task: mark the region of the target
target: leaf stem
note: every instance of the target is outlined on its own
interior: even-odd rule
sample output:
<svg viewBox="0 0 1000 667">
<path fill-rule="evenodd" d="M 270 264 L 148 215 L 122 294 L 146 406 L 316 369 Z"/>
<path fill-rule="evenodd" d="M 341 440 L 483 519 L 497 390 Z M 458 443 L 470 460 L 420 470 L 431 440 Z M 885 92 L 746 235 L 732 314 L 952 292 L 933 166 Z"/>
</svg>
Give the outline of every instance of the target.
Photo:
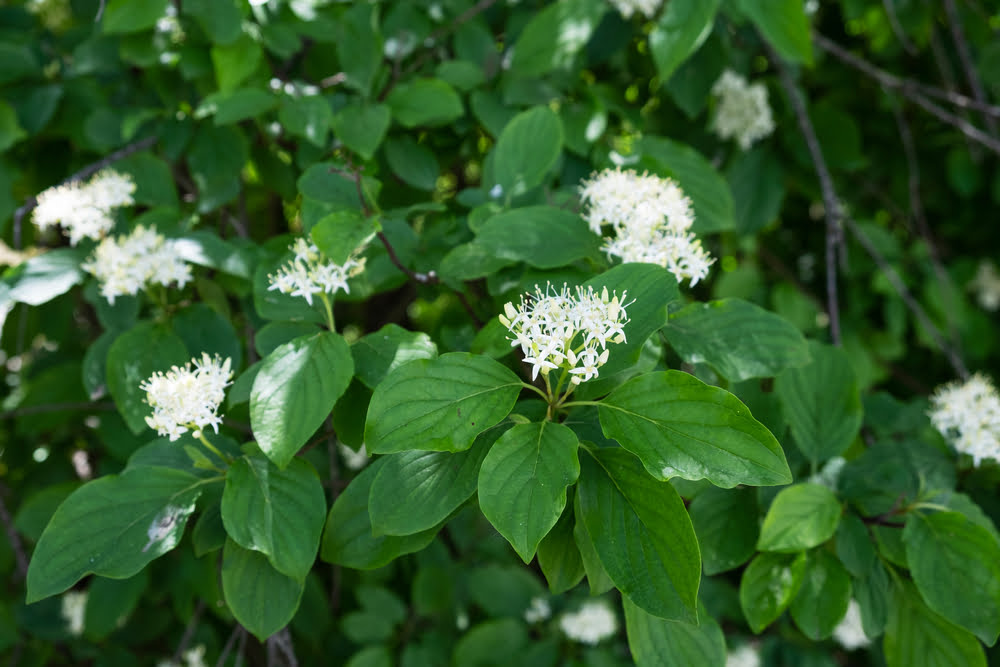
<svg viewBox="0 0 1000 667">
<path fill-rule="evenodd" d="M 336 332 L 335 323 L 331 301 L 325 292 L 320 292 L 319 296 L 324 306 L 327 326 L 331 332 Z"/>
<path fill-rule="evenodd" d="M 203 431 L 199 431 L 198 438 L 202 444 L 221 460 L 227 463 L 231 463 L 233 458 L 223 453 L 208 441 L 208 440 L 205 436 Z"/>
</svg>

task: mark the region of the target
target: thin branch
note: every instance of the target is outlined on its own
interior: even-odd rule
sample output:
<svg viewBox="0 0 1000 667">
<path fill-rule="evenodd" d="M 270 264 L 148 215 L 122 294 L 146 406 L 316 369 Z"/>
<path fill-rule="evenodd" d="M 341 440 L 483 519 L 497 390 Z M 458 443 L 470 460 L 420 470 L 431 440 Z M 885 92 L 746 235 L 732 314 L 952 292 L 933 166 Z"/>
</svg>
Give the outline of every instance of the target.
<svg viewBox="0 0 1000 667">
<path fill-rule="evenodd" d="M 878 267 L 884 274 L 905 304 L 932 338 L 940 350 L 944 353 L 956 374 L 963 379 L 968 378 L 969 373 L 957 350 L 947 343 L 942 334 L 907 287 L 897 272 L 864 233 L 852 218 L 844 215 L 843 222 L 858 242 L 875 262 Z"/>
<path fill-rule="evenodd" d="M 981 103 L 986 103 L 986 97 L 981 80 L 972 61 L 964 31 L 954 0 L 944 0 L 945 9 L 958 56 L 967 81 L 975 99 Z M 990 135 L 995 137 L 997 133 L 997 125 L 993 117 L 984 114 L 984 120 Z"/>
<path fill-rule="evenodd" d="M 86 178 L 96 173 L 105 167 L 132 154 L 153 146 L 157 140 L 156 136 L 147 138 L 134 142 L 110 154 L 104 158 L 83 168 L 59 183 L 61 185 Z M 38 203 L 36 197 L 31 197 L 20 207 L 15 211 L 13 219 L 13 245 L 16 250 L 21 250 L 22 232 L 22 221 L 25 215 L 32 211 Z"/>
<path fill-rule="evenodd" d="M 819 181 L 824 207 L 824 215 L 826 223 L 825 253 L 827 309 L 830 325 L 831 339 L 834 345 L 840 346 L 841 342 L 836 267 L 836 254 L 838 247 L 843 244 L 843 232 L 841 226 L 843 212 L 839 201 L 815 131 L 806 109 L 805 102 L 792 77 L 790 71 L 778 54 L 768 46 L 770 59 L 776 64 L 782 84 L 785 89 L 803 135 Z"/>
<path fill-rule="evenodd" d="M 975 110 L 993 117 L 1000 117 L 1000 106 L 989 104 L 958 93 L 927 85 L 915 80 L 892 74 L 853 54 L 820 33 L 813 33 L 813 40 L 818 46 L 843 62 L 875 79 L 885 86 L 899 91 L 905 96 L 921 94 L 926 97 L 944 100 L 960 108 Z"/>
<path fill-rule="evenodd" d="M 883 5 L 889 20 L 891 28 L 903 47 L 909 54 L 913 55 L 917 54 L 917 50 L 905 33 L 900 23 L 893 4 L 893 0 L 883 0 Z"/>
<path fill-rule="evenodd" d="M 105 0 L 100 0 L 98 10 L 95 16 L 94 22 L 98 24 L 101 20 L 105 9 L 105 4 L 106 4 Z"/>
<path fill-rule="evenodd" d="M 16 570 L 15 575 L 15 582 L 21 581 L 26 577 L 28 569 L 28 561 L 24 547 L 5 502 L 4 497 L 8 495 L 9 491 L 5 484 L 0 480 L 0 521 L 3 522 L 5 530 L 15 556 Z"/>
<path fill-rule="evenodd" d="M 268 667 L 272 667 L 279 664 L 278 660 L 279 652 L 284 658 L 284 664 L 290 667 L 298 667 L 298 662 L 294 652 L 289 631 L 287 626 L 269 637 L 266 641 L 268 660 Z"/>
<path fill-rule="evenodd" d="M 223 648 L 222 652 L 215 665 L 215 667 L 223 667 L 238 637 L 245 637 L 246 633 L 245 629 L 239 624 L 237 623 Z"/>
<path fill-rule="evenodd" d="M 192 614 L 192 616 L 186 627 L 181 639 L 173 655 L 172 660 L 172 664 L 180 664 L 182 654 L 184 653 L 190 643 L 205 606 L 205 602 L 199 599 Z"/>
</svg>

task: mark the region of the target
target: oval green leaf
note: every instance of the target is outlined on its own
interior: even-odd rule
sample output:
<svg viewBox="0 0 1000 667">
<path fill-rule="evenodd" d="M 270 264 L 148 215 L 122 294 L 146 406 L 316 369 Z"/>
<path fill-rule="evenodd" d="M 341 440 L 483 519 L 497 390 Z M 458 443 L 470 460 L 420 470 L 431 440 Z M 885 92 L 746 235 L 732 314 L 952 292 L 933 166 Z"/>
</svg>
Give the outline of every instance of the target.
<svg viewBox="0 0 1000 667">
<path fill-rule="evenodd" d="M 256 551 L 245 549 L 229 538 L 224 546 L 221 573 L 222 586 L 225 600 L 237 621 L 262 642 L 267 638 L 287 625 L 297 611 L 304 587 L 304 583 L 275 570 L 264 555 Z"/>
<path fill-rule="evenodd" d="M 374 391 L 368 412 L 365 433 L 366 444 L 370 452 L 380 454 L 413 450 L 438 451 L 461 451 L 469 448 L 478 434 L 501 421 L 509 414 L 522 387 L 521 381 L 508 369 L 497 362 L 484 356 L 455 352 L 433 359 L 419 359 L 402 365 L 387 376 Z"/>
<path fill-rule="evenodd" d="M 758 634 L 779 617 L 789 605 L 801 586 L 806 566 L 806 556 L 803 552 L 795 556 L 784 554 L 762 553 L 753 559 L 744 572 L 741 580 L 739 594 L 741 607 L 749 625 L 753 632 Z"/>
<path fill-rule="evenodd" d="M 988 663 L 982 646 L 974 635 L 952 624 L 928 608 L 912 585 L 906 582 L 896 585 L 889 609 L 889 615 L 883 646 L 887 667 L 985 667 Z"/>
<path fill-rule="evenodd" d="M 650 478 L 636 458 L 622 449 L 602 449 L 582 458 L 578 495 L 580 512 L 578 516 L 584 523 L 603 568 L 620 591 L 639 607 L 656 617 L 693 623 L 697 622 L 697 597 L 701 573 L 700 553 L 694 530 L 682 500 L 671 484 Z"/>
<path fill-rule="evenodd" d="M 498 139 L 494 152 L 494 180 L 503 190 L 503 196 L 516 196 L 541 184 L 545 176 L 555 165 L 561 153 L 563 144 L 563 129 L 559 116 L 548 108 L 539 106 L 518 114 L 505 126 Z"/>
<path fill-rule="evenodd" d="M 718 486 L 728 488 L 741 484 L 761 486 L 788 484 L 792 478 L 781 447 L 767 428 L 755 420 L 739 399 L 723 389 L 707 385 L 689 374 L 673 370 L 643 375 L 628 381 L 599 403 L 599 414 L 603 432 L 639 457 L 650 474 L 664 481 L 676 476 L 691 480 L 707 479 Z"/>
<path fill-rule="evenodd" d="M 725 638 L 719 625 L 703 608 L 699 611 L 699 625 L 667 620 L 653 616 L 630 601 L 627 597 L 623 598 L 629 649 L 638 667 L 658 667 L 667 664 L 713 667 L 720 667 L 726 663 L 726 647 Z M 663 662 L 668 655 L 669 662 Z"/>
<path fill-rule="evenodd" d="M 825 550 L 817 550 L 810 553 L 803 579 L 803 583 L 791 606 L 791 615 L 799 629 L 814 642 L 829 638 L 847 611 L 852 591 L 850 575 L 837 559 Z"/>
<path fill-rule="evenodd" d="M 699 541 L 705 574 L 710 575 L 733 569 L 748 561 L 754 554 L 759 533 L 756 491 L 752 488 L 724 489 L 709 487 L 697 495 L 689 505 L 690 516 Z"/>
<path fill-rule="evenodd" d="M 337 400 L 347 388 L 354 373 L 353 361 L 349 347 L 341 336 L 333 332 L 324 332 L 297 338 L 275 349 L 264 361 L 254 380 L 250 398 L 250 415 L 253 432 L 261 449 L 277 466 L 284 468 L 330 414 Z"/>
<path fill-rule="evenodd" d="M 580 470 L 577 454 L 579 442 L 574 432 L 567 427 L 553 422 L 517 424 L 499 438 L 486 456 L 479 473 L 479 500 L 483 514 L 511 544 L 526 564 L 533 559 L 539 543 L 557 522 L 566 505 L 566 488 L 577 480 Z"/>
<path fill-rule="evenodd" d="M 538 268 L 547 269 L 565 266 L 580 259 L 598 256 L 601 238 L 591 232 L 586 222 L 577 214 L 550 206 L 529 206 L 501 213 L 490 218 L 478 229 L 476 242 L 492 256 L 502 260 L 521 261 Z"/>
<path fill-rule="evenodd" d="M 424 78 L 395 87 L 385 100 L 392 110 L 393 117 L 403 126 L 409 128 L 420 126 L 438 126 L 450 123 L 464 114 L 464 109 L 460 97 L 450 85 L 440 79 Z"/>
<path fill-rule="evenodd" d="M 221 503 L 222 520 L 230 537 L 243 548 L 258 551 L 265 555 L 276 570 L 299 581 L 303 580 L 315 561 L 326 512 L 325 496 L 317 474 L 309 463 L 300 459 L 293 459 L 286 468 L 280 469 L 264 456 L 253 454 L 238 458 L 229 468 Z"/>
<path fill-rule="evenodd" d="M 426 333 L 409 331 L 395 324 L 390 323 L 378 330 L 359 339 L 351 346 L 357 377 L 368 389 L 375 389 L 390 372 L 409 361 L 417 359 L 430 359 L 437 356 L 437 346 Z"/>
<path fill-rule="evenodd" d="M 649 48 L 661 82 L 667 82 L 676 70 L 701 44 L 711 31 L 720 0 L 671 0 L 662 12 L 649 36 Z"/>
<path fill-rule="evenodd" d="M 802 483 L 783 489 L 774 499 L 765 517 L 757 547 L 762 551 L 795 552 L 818 546 L 833 536 L 839 524 L 842 508 L 835 494 L 825 486 L 809 483 Z"/>
</svg>

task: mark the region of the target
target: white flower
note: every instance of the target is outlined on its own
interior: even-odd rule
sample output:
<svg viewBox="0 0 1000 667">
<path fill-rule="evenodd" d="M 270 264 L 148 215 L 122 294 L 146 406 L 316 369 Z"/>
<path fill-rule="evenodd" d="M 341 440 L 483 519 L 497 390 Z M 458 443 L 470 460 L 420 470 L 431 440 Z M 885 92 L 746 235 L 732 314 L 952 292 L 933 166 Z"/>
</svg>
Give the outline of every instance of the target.
<svg viewBox="0 0 1000 667">
<path fill-rule="evenodd" d="M 82 635 L 85 625 L 85 614 L 88 595 L 87 591 L 68 591 L 62 596 L 60 613 L 62 617 L 66 622 L 69 633 L 74 636 L 78 636 Z"/>
<path fill-rule="evenodd" d="M 760 667 L 761 663 L 760 655 L 752 645 L 748 644 L 744 644 L 735 650 L 728 651 L 726 660 L 725 667 Z"/>
<path fill-rule="evenodd" d="M 363 443 L 359 450 L 355 451 L 343 443 L 338 443 L 338 448 L 340 451 L 345 464 L 347 468 L 353 471 L 359 470 L 365 467 L 369 461 L 369 456 Z"/>
<path fill-rule="evenodd" d="M 871 642 L 864 632 L 860 612 L 860 607 L 856 600 L 851 598 L 846 614 L 834 630 L 833 638 L 849 651 L 868 646 Z"/>
<path fill-rule="evenodd" d="M 73 182 L 56 186 L 39 193 L 36 198 L 37 203 L 33 213 L 33 221 L 42 231 L 60 224 L 69 236 L 71 245 L 76 245 L 84 238 L 98 240 L 105 236 L 113 225 L 112 211 L 116 208 L 133 204 L 135 185 L 130 176 L 108 170 L 97 173 L 88 183 Z"/>
<path fill-rule="evenodd" d="M 975 290 L 978 301 L 981 307 L 990 312 L 1000 309 L 1000 278 L 993 263 L 988 261 L 981 261 L 978 267 L 976 275 L 969 284 L 969 288 Z"/>
<path fill-rule="evenodd" d="M 193 359 L 182 367 L 173 366 L 167 373 L 158 372 L 142 383 L 140 388 L 146 392 L 146 401 L 153 409 L 153 415 L 145 417 L 147 424 L 159 434 L 167 436 L 173 442 L 190 429 L 194 431 L 193 435 L 198 438 L 205 427 L 211 426 L 217 434 L 221 418 L 217 413 L 233 374 L 230 367 L 231 361 L 228 357 L 223 362 L 218 355 L 214 359 L 203 353 L 201 359 Z"/>
<path fill-rule="evenodd" d="M 746 78 L 726 69 L 713 86 L 712 93 L 718 100 L 711 129 L 723 140 L 736 139 L 741 149 L 746 150 L 755 142 L 771 134 L 775 128 L 772 112 L 768 102 L 768 90 L 762 83 L 748 84 Z"/>
<path fill-rule="evenodd" d="M 611 257 L 618 257 L 624 262 L 652 263 L 665 267 L 680 281 L 688 278 L 692 286 L 706 276 L 713 260 L 690 231 L 695 219 L 691 201 L 672 179 L 617 168 L 603 170 L 581 184 L 581 201 L 586 205 L 584 216 L 593 232 L 598 235 L 609 225 L 614 232 L 614 236 L 605 237 L 604 251 Z"/>
<path fill-rule="evenodd" d="M 989 378 L 977 372 L 965 382 L 953 382 L 939 387 L 931 397 L 931 408 L 928 414 L 934 427 L 948 440 L 957 451 L 970 455 L 976 467 L 982 460 L 990 458 L 1000 462 L 1000 397 Z"/>
<path fill-rule="evenodd" d="M 567 637 L 576 642 L 594 645 L 616 633 L 618 626 L 617 618 L 607 604 L 601 601 L 587 601 L 577 612 L 564 614 L 560 620 L 560 628 Z"/>
<path fill-rule="evenodd" d="M 532 364 L 532 380 L 536 379 L 540 371 L 545 376 L 552 370 L 562 368 L 569 372 L 573 385 L 598 377 L 598 370 L 608 359 L 607 343 L 625 343 L 626 338 L 623 328 L 628 322 L 626 309 L 631 303 L 625 303 L 626 293 L 610 295 L 605 287 L 599 295 L 592 287 L 577 287 L 574 294 L 566 284 L 559 293 L 549 285 L 544 293 L 537 285 L 535 294 L 522 295 L 520 304 L 516 309 L 511 301 L 505 304 L 505 313 L 499 316 L 500 321 L 514 335 L 511 346 L 520 346 L 526 362 Z"/>
<path fill-rule="evenodd" d="M 152 227 L 148 229 L 139 224 L 130 234 L 116 238 L 108 237 L 103 239 L 82 268 L 96 277 L 101 285 L 101 293 L 112 305 L 117 296 L 133 295 L 150 284 L 169 285 L 174 282 L 181 288 L 192 279 L 191 267 L 181 257 L 177 251 L 175 243 L 167 240 Z"/>
<path fill-rule="evenodd" d="M 162 660 L 157 663 L 157 667 L 187 667 L 208 667 L 205 658 L 206 647 L 202 644 L 198 645 L 183 652 L 181 656 L 183 663 L 178 663 L 171 659 Z"/>
<path fill-rule="evenodd" d="M 357 257 L 363 250 L 365 246 L 359 246 L 343 265 L 335 264 L 327 259 L 315 245 L 303 238 L 297 238 L 289 249 L 295 252 L 294 259 L 274 273 L 268 276 L 270 284 L 268 290 L 277 290 L 283 293 L 303 297 L 312 306 L 312 295 L 324 293 L 333 294 L 341 290 L 349 294 L 348 279 L 362 273 L 366 259 Z"/>
<path fill-rule="evenodd" d="M 626 20 L 637 12 L 644 14 L 648 18 L 652 18 L 659 8 L 661 4 L 662 0 L 608 0 Z"/>
<path fill-rule="evenodd" d="M 524 615 L 525 621 L 531 624 L 538 623 L 547 619 L 551 616 L 551 608 L 548 600 L 542 597 L 535 597 L 531 600 L 529 608 L 525 610 Z"/>
</svg>

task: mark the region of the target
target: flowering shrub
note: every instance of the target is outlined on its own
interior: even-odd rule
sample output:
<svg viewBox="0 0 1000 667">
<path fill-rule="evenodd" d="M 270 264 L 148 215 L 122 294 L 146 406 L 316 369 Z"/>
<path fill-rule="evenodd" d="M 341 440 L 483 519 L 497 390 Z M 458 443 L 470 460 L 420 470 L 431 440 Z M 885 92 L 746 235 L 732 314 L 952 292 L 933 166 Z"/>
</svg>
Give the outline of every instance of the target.
<svg viewBox="0 0 1000 667">
<path fill-rule="evenodd" d="M 995 320 L 1000 291 L 990 213 L 1000 203 L 997 14 L 987 3 L 765 0 L 352 1 L 304 0 L 16 0 L 0 8 L 0 358 L 4 368 L 0 428 L 0 653 L 14 664 L 91 665 L 603 665 L 979 667 L 1000 659 L 1000 469 Z"/>
</svg>

